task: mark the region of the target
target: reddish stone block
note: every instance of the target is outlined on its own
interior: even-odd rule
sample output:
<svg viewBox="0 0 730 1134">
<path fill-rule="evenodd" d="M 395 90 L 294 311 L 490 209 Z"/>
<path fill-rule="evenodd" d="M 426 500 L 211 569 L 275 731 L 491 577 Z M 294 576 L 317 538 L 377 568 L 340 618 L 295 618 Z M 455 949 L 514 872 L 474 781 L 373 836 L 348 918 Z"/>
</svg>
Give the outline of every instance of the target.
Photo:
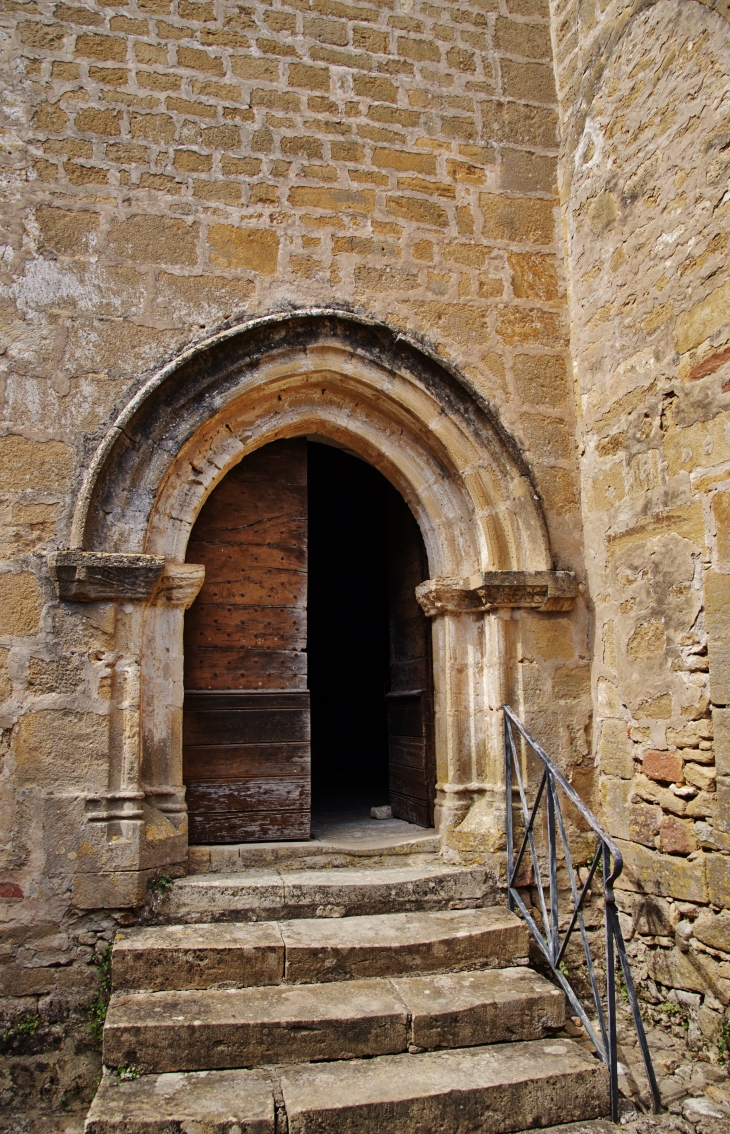
<svg viewBox="0 0 730 1134">
<path fill-rule="evenodd" d="M 684 820 L 670 814 L 662 819 L 659 832 L 660 840 L 660 847 L 665 853 L 685 855 L 691 853 L 698 848 L 693 829 L 693 824 L 691 820 Z"/>
<path fill-rule="evenodd" d="M 643 766 L 643 771 L 646 776 L 656 781 L 672 783 L 680 781 L 683 777 L 683 761 L 680 753 L 676 751 L 672 752 L 665 751 L 649 750 L 644 753 Z"/>
</svg>

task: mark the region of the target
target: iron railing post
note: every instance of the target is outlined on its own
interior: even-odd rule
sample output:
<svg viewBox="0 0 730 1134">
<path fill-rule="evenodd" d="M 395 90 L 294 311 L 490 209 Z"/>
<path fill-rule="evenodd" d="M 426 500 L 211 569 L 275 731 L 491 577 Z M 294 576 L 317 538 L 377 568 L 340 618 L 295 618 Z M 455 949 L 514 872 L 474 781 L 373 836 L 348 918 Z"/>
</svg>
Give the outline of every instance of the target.
<svg viewBox="0 0 730 1134">
<path fill-rule="evenodd" d="M 608 894 L 608 880 L 610 876 L 608 857 L 604 851 L 603 858 L 604 913 L 606 975 L 606 995 L 608 1022 L 608 1037 L 611 1117 L 614 1122 L 619 1122 L 618 1073 L 617 1029 L 616 1008 L 614 940 L 612 917 L 608 907 L 613 905 L 613 893 Z"/>
<path fill-rule="evenodd" d="M 551 775 L 548 773 L 546 798 L 548 827 L 548 841 L 550 892 L 551 936 L 550 943 L 553 965 L 556 965 L 559 951 L 559 915 L 557 865 L 557 847 L 556 843 L 554 786 Z"/>
<path fill-rule="evenodd" d="M 616 955 L 621 966 L 634 1023 L 648 1078 L 654 1112 L 659 1113 L 661 1101 L 615 903 L 614 884 L 623 869 L 623 860 L 619 849 L 559 769 L 530 734 L 508 705 L 504 704 L 505 779 L 507 855 L 507 897 L 510 910 L 519 910 L 572 1008 L 580 1019 L 609 1072 L 611 1118 L 619 1122 L 618 1054 L 616 987 Z M 588 872 L 579 892 L 557 789 L 564 794 L 581 815 L 598 840 Z M 583 916 L 583 906 L 598 875 L 599 863 L 603 885 L 605 962 L 605 1010 L 597 978 Z M 567 977 L 564 960 L 568 943 L 576 926 L 580 931 L 597 1020 L 591 1020 Z M 543 772 L 533 804 L 529 807 L 517 756 L 515 729 L 543 765 Z M 516 879 L 528 847 L 543 924 L 542 933 L 516 886 Z M 545 901 L 544 888 L 534 834 L 537 814 L 544 797 L 547 814 L 549 913 Z M 561 943 L 558 879 L 557 831 L 559 831 L 573 906 Z M 518 855 L 514 851 L 513 776 L 518 790 L 525 828 Z"/>
<path fill-rule="evenodd" d="M 504 727 L 506 807 L 507 870 L 508 892 L 508 907 L 512 912 L 514 908 L 514 902 L 511 894 L 512 884 L 512 875 L 514 855 L 513 836 L 512 783 L 511 738 L 511 724 L 506 712 L 503 716 Z"/>
</svg>

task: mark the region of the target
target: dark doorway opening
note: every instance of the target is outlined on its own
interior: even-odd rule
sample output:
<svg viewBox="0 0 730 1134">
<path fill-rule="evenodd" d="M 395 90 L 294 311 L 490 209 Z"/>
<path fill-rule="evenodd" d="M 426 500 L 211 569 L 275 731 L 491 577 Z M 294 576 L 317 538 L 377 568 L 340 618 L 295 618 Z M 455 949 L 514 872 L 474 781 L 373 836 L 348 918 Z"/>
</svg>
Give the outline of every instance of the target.
<svg viewBox="0 0 730 1134">
<path fill-rule="evenodd" d="M 205 584 L 185 619 L 185 698 L 183 716 L 183 777 L 186 786 L 191 843 L 211 843 L 307 839 L 311 819 L 369 817 L 371 807 L 391 805 L 393 818 L 427 828 L 432 825 L 435 781 L 430 626 L 416 599 L 416 587 L 427 575 L 426 551 L 418 525 L 401 495 L 373 466 L 328 441 L 301 437 L 275 441 L 251 453 L 219 483 L 202 508 L 188 544 L 188 560 L 206 566 Z"/>
<path fill-rule="evenodd" d="M 389 803 L 388 731 L 386 701 L 390 672 L 388 554 L 389 516 L 400 497 L 395 489 L 373 466 L 341 449 L 309 439 L 308 452 L 309 546 L 307 666 L 311 702 L 312 812 L 355 811 Z"/>
</svg>

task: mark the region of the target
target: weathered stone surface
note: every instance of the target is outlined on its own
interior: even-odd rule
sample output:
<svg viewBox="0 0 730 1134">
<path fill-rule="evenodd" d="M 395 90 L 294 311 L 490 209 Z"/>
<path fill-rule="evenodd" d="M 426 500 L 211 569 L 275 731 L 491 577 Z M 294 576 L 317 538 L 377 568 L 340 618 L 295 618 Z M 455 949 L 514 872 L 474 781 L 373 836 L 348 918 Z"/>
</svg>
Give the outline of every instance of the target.
<svg viewBox="0 0 730 1134">
<path fill-rule="evenodd" d="M 124 220 L 114 221 L 110 227 L 108 242 L 109 250 L 124 260 L 148 263 L 193 266 L 196 261 L 196 244 L 198 236 L 198 225 L 188 224 L 185 220 L 139 213 Z"/>
<path fill-rule="evenodd" d="M 728 310 L 730 306 L 730 280 L 726 280 L 717 287 L 707 296 L 677 318 L 675 325 L 675 332 L 678 350 L 681 355 L 698 346 L 722 327 L 728 324 Z"/>
<path fill-rule="evenodd" d="M 601 767 L 606 774 L 616 776 L 629 781 L 634 774 L 633 745 L 629 737 L 627 725 L 625 721 L 608 719 L 602 723 L 599 751 Z"/>
<path fill-rule="evenodd" d="M 689 821 L 711 811 L 713 755 L 723 767 L 726 744 L 708 729 L 708 700 L 719 706 L 730 704 L 730 656 L 728 652 L 727 489 L 727 217 L 713 211 L 713 185 L 724 184 L 728 164 L 718 156 L 728 125 L 718 124 L 707 89 L 726 99 L 730 64 L 726 26 L 719 15 L 671 0 L 648 11 L 610 3 L 580 16 L 580 34 L 569 17 L 554 25 L 562 139 L 559 163 L 567 238 L 576 390 L 584 418 L 579 430 L 585 448 L 581 461 L 588 576 L 600 623 L 610 629 L 594 659 L 599 685 L 610 682 L 616 697 L 598 702 L 599 738 L 607 715 L 625 720 L 644 775 L 632 774 L 625 877 L 619 884 L 700 904 L 711 894 L 709 870 L 718 896 L 725 887 L 723 855 L 695 855 L 695 838 L 709 849 L 721 849 L 718 827 Z M 641 924 L 638 934 L 673 936 Z"/>
<path fill-rule="evenodd" d="M 714 914 L 708 910 L 703 910 L 693 924 L 693 936 L 708 946 L 730 954 L 730 911 L 724 910 L 717 914 Z"/>
<path fill-rule="evenodd" d="M 618 844 L 624 858 L 624 871 L 617 881 L 618 888 L 671 897 L 686 901 L 706 902 L 708 898 L 708 884 L 705 873 L 705 861 L 701 856 L 696 862 L 660 854 L 644 847 L 619 840 Z M 710 863 L 709 857 L 706 862 L 709 869 Z"/>
<path fill-rule="evenodd" d="M 73 453 L 67 445 L 57 441 L 38 442 L 21 436 L 11 434 L 0 438 L 0 472 L 5 494 L 29 489 L 42 492 L 57 492 L 69 479 L 73 470 Z"/>
<path fill-rule="evenodd" d="M 710 900 L 715 907 L 730 909 L 730 855 L 711 854 L 707 856 L 707 886 Z"/>
<path fill-rule="evenodd" d="M 343 916 L 413 909 L 437 909 L 480 905 L 491 888 L 484 868 L 456 869 L 440 864 L 431 866 L 370 869 L 357 867 L 344 870 L 300 871 L 253 871 L 244 875 L 198 875 L 176 881 L 160 908 L 165 918 L 188 922 L 226 920 L 269 920 L 281 916 L 298 918 Z"/>
<path fill-rule="evenodd" d="M 42 600 L 36 577 L 31 572 L 22 571 L 17 573 L 7 572 L 0 574 L 0 634 L 12 637 L 22 637 L 37 632 L 42 606 Z"/>
<path fill-rule="evenodd" d="M 139 908 L 143 905 L 147 896 L 149 883 L 153 880 L 156 870 L 119 870 L 101 873 L 84 873 L 76 874 L 73 879 L 73 903 L 75 907 L 82 910 Z"/>
<path fill-rule="evenodd" d="M 284 886 L 281 876 L 275 871 L 256 870 L 243 876 L 233 875 L 193 875 L 177 881 L 165 897 L 160 909 L 167 920 L 192 923 L 225 920 L 233 921 L 258 920 L 271 920 L 284 908 Z"/>
<path fill-rule="evenodd" d="M 730 708 L 713 708 L 713 722 L 715 730 L 715 739 L 714 746 L 717 774 L 725 776 L 730 775 Z"/>
<path fill-rule="evenodd" d="M 46 711 L 23 714 L 14 733 L 12 747 L 16 763 L 19 784 L 56 790 L 100 790 L 107 786 L 105 749 L 108 745 L 109 718 L 103 713 L 78 713 L 61 709 L 50 709 Z"/>
<path fill-rule="evenodd" d="M 413 1044 L 424 1049 L 463 1047 L 491 1043 L 541 1038 L 547 1028 L 559 1028 L 564 1022 L 565 1006 L 562 992 L 530 969 L 513 967 L 476 972 L 395 979 L 390 983 L 406 1005 L 411 1021 Z"/>
<path fill-rule="evenodd" d="M 286 980 L 290 982 L 326 981 L 475 967 L 491 963 L 496 964 L 527 955 L 527 935 L 525 927 L 513 914 L 499 906 L 480 910 L 455 910 L 284 922 L 280 927 L 286 950 Z"/>
<path fill-rule="evenodd" d="M 264 1065 L 269 1063 L 348 1059 L 404 1051 L 408 1044 L 406 1008 L 385 980 L 368 980 L 319 985 L 276 986 L 269 988 L 113 994 L 104 1028 L 104 1061 L 107 1066 L 132 1065 L 154 1072 L 213 1069 Z"/>
<path fill-rule="evenodd" d="M 637 931 L 644 935 L 669 937 L 673 935 L 680 916 L 678 910 L 666 900 L 658 897 L 642 895 L 635 895 L 633 899 L 633 914 Z"/>
<path fill-rule="evenodd" d="M 113 989 L 196 989 L 207 988 L 223 982 L 232 982 L 238 986 L 263 986 L 281 983 L 284 973 L 284 946 L 279 928 L 273 923 L 262 922 L 242 925 L 180 926 L 119 930 L 114 941 L 112 975 Z"/>
<path fill-rule="evenodd" d="M 643 774 L 651 779 L 665 783 L 679 782 L 682 778 L 683 772 L 683 762 L 681 754 L 677 752 L 659 751 L 648 750 L 644 752 L 643 765 Z"/>
<path fill-rule="evenodd" d="M 147 1075 L 131 1080 L 121 1080 L 115 1072 L 106 1070 L 86 1121 L 85 1134 L 169 1134 L 172 1130 L 193 1129 L 199 1134 L 275 1134 L 275 1107 L 273 1085 L 265 1073 L 242 1071 L 195 1072 L 184 1074 Z"/>
<path fill-rule="evenodd" d="M 457 908 L 481 903 L 491 887 L 486 870 L 477 867 L 455 870 L 445 866 L 389 868 L 371 871 L 362 867 L 340 872 L 306 872 L 288 871 L 283 873 L 286 908 L 295 916 L 304 916 L 330 908 L 347 910 L 350 914 L 384 912 L 411 909 Z"/>
<path fill-rule="evenodd" d="M 688 855 L 695 851 L 697 846 L 692 819 L 681 819 L 674 815 L 663 816 L 659 826 L 659 848 L 664 852 L 669 854 Z"/>
<path fill-rule="evenodd" d="M 242 230 L 228 225 L 213 225 L 209 232 L 210 259 L 211 265 L 227 269 L 250 269 L 270 276 L 276 271 L 279 242 L 276 232 L 247 229 Z"/>
<path fill-rule="evenodd" d="M 493 572 L 479 573 L 465 580 L 447 578 L 428 580 L 420 584 L 416 590 L 418 600 L 427 615 L 432 616 L 449 611 L 485 610 L 503 607 L 522 607 L 543 610 L 571 610 L 575 596 L 575 579 L 572 572 Z"/>
<path fill-rule="evenodd" d="M 701 993 L 712 991 L 726 1003 L 730 998 L 730 982 L 725 986 L 717 980 L 717 971 L 712 959 L 705 954 L 691 950 L 687 953 L 674 949 L 656 949 L 650 954 L 648 962 L 650 975 L 654 980 L 663 985 Z"/>
<path fill-rule="evenodd" d="M 164 556 L 110 554 L 78 551 L 54 552 L 48 559 L 49 573 L 54 583 L 59 598 L 65 601 L 93 602 L 108 599 L 142 599 L 150 596 L 164 568 Z"/>
<path fill-rule="evenodd" d="M 560 1040 L 423 1054 L 415 1056 L 399 1056 L 356 1062 L 284 1069 L 280 1076 L 291 1134 L 329 1133 L 360 1134 L 386 1121 L 394 1134 L 403 1134 L 416 1128 L 450 1128 L 491 1134 L 606 1114 L 608 1107 L 608 1089 L 606 1069 L 570 1041 Z"/>
<path fill-rule="evenodd" d="M 628 781 L 612 777 L 603 777 L 601 781 L 601 811 L 609 833 L 618 838 L 627 839 L 632 837 L 630 831 L 631 812 L 628 803 L 631 786 Z"/>
</svg>

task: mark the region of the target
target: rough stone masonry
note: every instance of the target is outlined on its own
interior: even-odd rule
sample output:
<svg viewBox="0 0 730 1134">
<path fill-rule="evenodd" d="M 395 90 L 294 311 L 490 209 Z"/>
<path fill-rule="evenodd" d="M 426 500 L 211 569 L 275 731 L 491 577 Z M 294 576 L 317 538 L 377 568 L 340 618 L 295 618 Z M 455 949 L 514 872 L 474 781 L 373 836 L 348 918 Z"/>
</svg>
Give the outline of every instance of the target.
<svg viewBox="0 0 730 1134">
<path fill-rule="evenodd" d="M 113 813 L 116 768 L 156 732 L 140 718 L 139 656 L 129 652 L 145 607 L 120 593 L 82 604 L 59 599 L 47 557 L 71 545 L 71 522 L 92 457 L 120 413 L 161 369 L 223 328 L 306 307 L 336 308 L 386 327 L 442 362 L 488 409 L 540 509 L 552 567 L 575 572 L 579 590 L 571 611 L 501 610 L 485 614 L 483 670 L 500 666 L 499 687 L 617 839 L 627 862 L 619 901 L 641 982 L 654 1000 L 673 988 L 697 995 L 704 1037 L 714 1041 L 730 1000 L 730 7 L 687 0 L 463 0 L 454 4 L 416 0 L 133 1 L 126 3 L 2 0 L 2 136 L 0 562 L 0 997 L 8 1021 L 38 1017 L 52 1029 L 83 1012 L 98 980 L 93 963 L 160 870 L 186 868 L 185 804 L 164 807 L 141 789 L 138 811 Z M 498 733 L 486 731 L 476 747 L 461 810 L 442 832 L 449 856 L 500 862 Z M 75 1054 L 60 1039 L 49 1090 L 72 1081 Z M 173 563 L 152 600 L 185 606 Z M 480 459 L 466 448 L 452 476 L 473 480 Z M 512 507 L 494 485 L 481 502 L 485 515 Z M 96 802 L 104 797 L 107 845 L 99 850 Z"/>
</svg>

